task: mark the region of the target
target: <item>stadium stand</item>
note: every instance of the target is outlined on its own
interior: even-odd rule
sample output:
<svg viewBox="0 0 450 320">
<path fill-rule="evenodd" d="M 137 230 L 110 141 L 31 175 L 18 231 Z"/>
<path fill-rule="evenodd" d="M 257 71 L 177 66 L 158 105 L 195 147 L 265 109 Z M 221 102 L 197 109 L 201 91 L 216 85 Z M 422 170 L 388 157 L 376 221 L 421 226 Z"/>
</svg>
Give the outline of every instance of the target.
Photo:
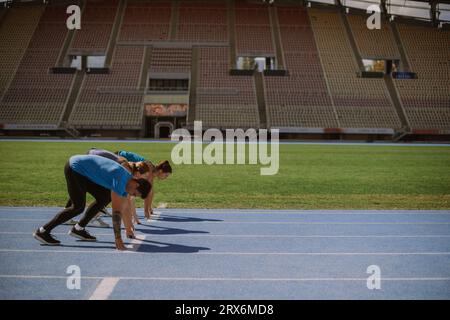
<svg viewBox="0 0 450 320">
<path fill-rule="evenodd" d="M 9 11 L 2 22 L 0 30 L 0 100 L 3 95 L 15 73 L 15 72 L 32 37 L 38 23 L 43 10 L 43 7 L 37 7 L 27 8 L 20 7 L 8 9 Z"/>
<path fill-rule="evenodd" d="M 236 43 L 237 55 L 261 55 L 274 54 L 275 52 L 271 29 L 271 25 L 268 8 L 266 5 L 260 4 L 249 4 L 242 2 L 236 2 L 235 9 L 236 23 L 235 21 Z"/>
<path fill-rule="evenodd" d="M 363 58 L 384 58 L 399 59 L 400 57 L 395 40 L 388 22 L 381 20 L 381 29 L 368 30 L 366 24 L 367 16 L 352 14 L 348 14 L 347 18 L 351 27 L 352 32 L 360 53 Z"/>
<path fill-rule="evenodd" d="M 91 128 L 139 129 L 142 123 L 143 107 L 142 100 L 143 92 L 138 89 L 140 75 L 144 52 L 144 47 L 124 46 L 117 46 L 113 55 L 112 66 L 108 74 L 92 74 L 86 75 L 79 96 L 69 120 L 70 124 L 77 128 L 83 129 Z"/>
<path fill-rule="evenodd" d="M 368 79 L 356 77 L 359 70 L 351 49 L 339 12 L 331 12 L 313 8 L 309 12 L 316 40 L 331 93 L 341 127 L 346 128 L 401 128 L 401 123 L 391 100 L 383 79 Z"/>
<path fill-rule="evenodd" d="M 448 28 L 438 29 L 410 19 L 383 20 L 380 30 L 367 30 L 364 12 L 346 14 L 332 6 L 314 5 L 310 8 L 286 2 L 269 5 L 261 1 L 227 0 L 107 0 L 78 1 L 82 8 L 82 30 L 68 31 L 65 24 L 68 1 L 29 2 L 2 9 L 0 28 L 0 135 L 7 130 L 66 130 L 68 124 L 72 128 L 96 134 L 102 130 L 125 136 L 130 133 L 137 136 L 161 120 L 144 113 L 144 103 L 164 104 L 189 102 L 188 119 L 173 119 L 174 126 L 192 125 L 195 120 L 202 120 L 204 128 L 284 128 L 288 137 L 292 133 L 332 133 L 337 137 L 342 134 L 356 132 L 402 136 L 409 133 L 450 134 L 450 37 Z M 361 78 L 362 59 L 400 60 L 400 71 L 417 73 L 417 79 L 383 78 Z M 238 69 L 237 60 L 245 62 L 244 69 L 250 65 L 247 58 L 271 58 L 265 61 L 276 69 L 262 73 Z M 164 90 L 143 88 L 150 80 L 167 84 L 176 79 L 183 90 L 174 94 Z M 68 67 L 74 56 L 89 56 L 78 60 L 83 62 L 76 72 Z M 98 70 L 81 70 L 87 62 L 96 60 Z"/>
<path fill-rule="evenodd" d="M 324 128 L 338 128 L 336 118 L 327 89 L 319 57 L 306 10 L 302 8 L 285 8 L 279 7 L 277 11 L 285 62 L 289 75 L 285 77 L 264 77 L 267 108 L 271 127 L 301 127 Z"/>
<path fill-rule="evenodd" d="M 400 36 L 411 66 L 412 70 L 417 73 L 418 79 L 395 79 L 394 82 L 401 98 L 406 113 L 408 117 L 413 130 L 450 130 L 450 52 L 449 48 L 450 40 L 450 32 L 420 26 L 406 25 L 398 25 Z"/>
<path fill-rule="evenodd" d="M 108 46 L 112 29 L 118 6 L 118 0 L 93 0 L 85 2 L 87 3 L 82 13 L 82 29 L 76 31 L 72 44 L 72 50 L 77 51 L 96 51 L 105 52 Z"/>
<path fill-rule="evenodd" d="M 172 2 L 170 1 L 157 1 L 147 2 L 135 0 L 128 0 L 119 36 L 119 42 L 135 42 L 158 41 L 168 40 L 169 35 L 171 14 Z"/>
<path fill-rule="evenodd" d="M 197 89 L 196 120 L 203 121 L 203 127 L 230 128 L 259 128 L 259 120 L 253 76 L 229 76 L 229 52 L 227 47 L 205 47 L 200 48 L 199 67 L 199 79 Z"/>
<path fill-rule="evenodd" d="M 0 104 L 0 119 L 3 124 L 45 126 L 58 126 L 62 116 L 66 101 L 74 76 L 70 74 L 53 74 L 49 72 L 50 68 L 54 67 L 60 53 L 61 48 L 67 34 L 66 24 L 61 24 L 61 19 L 64 19 L 66 7 L 60 6 L 46 7 L 13 79 Z"/>
<path fill-rule="evenodd" d="M 188 48 L 153 48 L 151 57 L 150 72 L 161 73 L 186 73 L 190 72 L 191 64 L 191 53 L 192 49 Z"/>
<path fill-rule="evenodd" d="M 179 15 L 176 39 L 180 41 L 203 42 L 228 42 L 227 9 L 226 2 L 222 1 L 181 1 L 179 9 Z"/>
</svg>

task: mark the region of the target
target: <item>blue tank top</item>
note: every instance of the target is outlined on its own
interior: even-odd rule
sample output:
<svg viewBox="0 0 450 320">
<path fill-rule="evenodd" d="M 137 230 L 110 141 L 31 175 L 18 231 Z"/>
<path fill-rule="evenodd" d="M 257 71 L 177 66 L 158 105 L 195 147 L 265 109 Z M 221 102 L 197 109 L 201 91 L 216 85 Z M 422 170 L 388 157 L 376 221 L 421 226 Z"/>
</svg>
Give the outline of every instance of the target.
<svg viewBox="0 0 450 320">
<path fill-rule="evenodd" d="M 132 176 L 126 169 L 116 162 L 107 158 L 95 155 L 77 155 L 71 157 L 69 160 L 70 167 L 76 172 L 87 178 L 91 181 L 105 188 L 113 191 L 122 197 L 126 197 L 128 194 L 126 191 L 126 185 L 132 178 Z"/>
<path fill-rule="evenodd" d="M 123 151 L 119 151 L 118 154 L 120 156 L 126 159 L 127 161 L 132 162 L 137 162 L 146 161 L 146 159 L 140 155 L 132 152 Z"/>
</svg>

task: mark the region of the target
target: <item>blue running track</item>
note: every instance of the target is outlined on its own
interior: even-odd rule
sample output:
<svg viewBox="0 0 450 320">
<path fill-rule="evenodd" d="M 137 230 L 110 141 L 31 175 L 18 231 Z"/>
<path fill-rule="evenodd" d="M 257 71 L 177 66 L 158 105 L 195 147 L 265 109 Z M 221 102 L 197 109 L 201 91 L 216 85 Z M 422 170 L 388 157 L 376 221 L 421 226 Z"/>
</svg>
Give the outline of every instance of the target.
<svg viewBox="0 0 450 320">
<path fill-rule="evenodd" d="M 160 209 L 150 222 L 143 220 L 136 230 L 137 239 L 127 241 L 128 250 L 122 253 L 115 250 L 112 229 L 88 227 L 89 231 L 98 238 L 97 242 L 81 242 L 67 235 L 70 226 L 59 226 L 53 233 L 63 244 L 57 247 L 44 246 L 33 239 L 32 232 L 58 212 L 59 208 L 22 208 L 0 207 L 0 299 L 414 299 L 450 299 L 450 211 L 375 211 L 235 210 Z M 68 289 L 67 284 L 70 280 L 67 268 L 73 265 L 78 266 L 81 273 L 80 289 Z M 378 266 L 380 273 L 380 289 L 369 289 L 368 284 L 378 283 L 367 280 L 371 275 L 368 271 L 369 266 Z"/>
</svg>

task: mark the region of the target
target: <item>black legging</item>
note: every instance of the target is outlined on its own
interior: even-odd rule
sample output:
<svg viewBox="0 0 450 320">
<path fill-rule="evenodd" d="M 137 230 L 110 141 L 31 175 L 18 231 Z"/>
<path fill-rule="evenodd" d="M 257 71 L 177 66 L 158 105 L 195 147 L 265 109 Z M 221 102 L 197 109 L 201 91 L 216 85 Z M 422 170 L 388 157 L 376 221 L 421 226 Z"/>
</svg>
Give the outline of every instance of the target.
<svg viewBox="0 0 450 320">
<path fill-rule="evenodd" d="M 96 200 L 89 206 L 84 215 L 78 224 L 83 228 L 96 216 L 99 211 L 108 205 L 111 201 L 111 191 L 101 186 L 94 183 L 87 178 L 71 169 L 69 162 L 65 166 L 64 171 L 67 184 L 67 189 L 69 194 L 71 205 L 60 212 L 49 222 L 44 227 L 45 230 L 49 232 L 57 226 L 62 224 L 80 214 L 84 211 L 86 203 L 86 193 L 91 194 Z"/>
</svg>

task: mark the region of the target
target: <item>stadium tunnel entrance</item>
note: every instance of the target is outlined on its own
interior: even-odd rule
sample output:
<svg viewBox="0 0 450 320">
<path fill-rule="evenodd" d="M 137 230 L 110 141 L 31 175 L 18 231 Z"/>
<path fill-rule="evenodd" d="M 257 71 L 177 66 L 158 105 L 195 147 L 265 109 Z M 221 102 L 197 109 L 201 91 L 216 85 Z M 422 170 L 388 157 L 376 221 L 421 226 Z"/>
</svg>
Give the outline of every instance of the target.
<svg viewBox="0 0 450 320">
<path fill-rule="evenodd" d="M 186 125 L 190 93 L 190 74 L 187 72 L 151 72 L 148 78 L 147 86 L 144 98 L 144 110 L 141 137 L 146 138 L 169 138 L 173 131 Z"/>
<path fill-rule="evenodd" d="M 181 128 L 186 126 L 186 119 L 188 104 L 153 104 L 145 104 L 143 136 L 146 138 L 170 138 L 171 133 L 176 129 Z"/>
</svg>

